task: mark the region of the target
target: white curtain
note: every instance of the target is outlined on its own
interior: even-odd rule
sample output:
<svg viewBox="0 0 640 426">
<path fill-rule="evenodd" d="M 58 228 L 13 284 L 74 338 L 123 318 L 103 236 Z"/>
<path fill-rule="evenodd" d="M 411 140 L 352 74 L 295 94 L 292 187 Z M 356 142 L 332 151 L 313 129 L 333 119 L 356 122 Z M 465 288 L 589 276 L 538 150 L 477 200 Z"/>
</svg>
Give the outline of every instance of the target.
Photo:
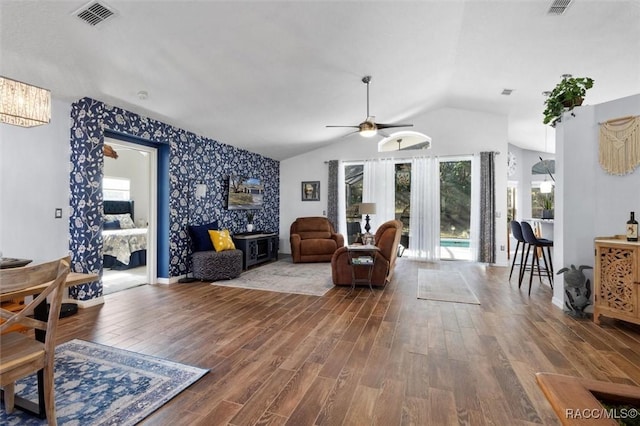
<svg viewBox="0 0 640 426">
<path fill-rule="evenodd" d="M 365 161 L 363 169 L 363 193 L 362 202 L 370 203 L 376 203 L 376 214 L 370 217 L 371 233 L 375 234 L 377 227 L 386 221 L 395 219 L 395 165 L 393 159 L 374 159 Z"/>
<path fill-rule="evenodd" d="M 410 249 L 407 253 L 410 258 L 421 260 L 436 260 L 440 258 L 440 187 L 439 162 L 437 158 L 414 158 L 411 163 L 411 174 L 410 227 L 409 243 Z"/>
</svg>

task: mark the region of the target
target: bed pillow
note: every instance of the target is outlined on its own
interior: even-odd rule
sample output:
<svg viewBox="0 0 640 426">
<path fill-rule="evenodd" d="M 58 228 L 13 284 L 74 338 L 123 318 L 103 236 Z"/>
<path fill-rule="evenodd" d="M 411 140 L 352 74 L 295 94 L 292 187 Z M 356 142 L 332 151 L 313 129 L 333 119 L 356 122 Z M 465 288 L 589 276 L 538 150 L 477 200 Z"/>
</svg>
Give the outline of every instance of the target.
<svg viewBox="0 0 640 426">
<path fill-rule="evenodd" d="M 209 230 L 208 232 L 214 247 L 217 252 L 228 250 L 234 250 L 235 246 L 228 230 L 223 230 L 218 231 L 214 230 Z"/>
<path fill-rule="evenodd" d="M 132 229 L 136 227 L 131 217 L 130 213 L 123 214 L 109 214 L 105 215 L 105 223 L 108 222 L 118 221 L 120 224 L 120 229 Z"/>
<path fill-rule="evenodd" d="M 213 245 L 209 234 L 208 233 L 209 230 L 214 230 L 218 229 L 218 225 L 217 221 L 215 221 L 210 223 L 202 225 L 190 226 L 188 228 L 189 234 L 191 239 L 194 252 L 205 251 L 211 251 L 215 249 Z"/>
<path fill-rule="evenodd" d="M 116 230 L 121 229 L 120 222 L 117 220 L 113 220 L 111 221 L 105 221 L 103 225 L 103 229 L 106 230 Z"/>
</svg>

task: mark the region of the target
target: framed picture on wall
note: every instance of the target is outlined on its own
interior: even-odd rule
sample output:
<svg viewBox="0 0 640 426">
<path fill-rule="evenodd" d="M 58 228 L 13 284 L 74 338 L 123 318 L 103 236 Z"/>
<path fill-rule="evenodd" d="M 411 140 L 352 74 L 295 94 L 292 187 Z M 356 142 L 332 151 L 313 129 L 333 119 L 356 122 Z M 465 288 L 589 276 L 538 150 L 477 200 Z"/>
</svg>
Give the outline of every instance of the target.
<svg viewBox="0 0 640 426">
<path fill-rule="evenodd" d="M 301 197 L 302 201 L 320 201 L 320 181 L 303 181 L 301 185 Z"/>
</svg>

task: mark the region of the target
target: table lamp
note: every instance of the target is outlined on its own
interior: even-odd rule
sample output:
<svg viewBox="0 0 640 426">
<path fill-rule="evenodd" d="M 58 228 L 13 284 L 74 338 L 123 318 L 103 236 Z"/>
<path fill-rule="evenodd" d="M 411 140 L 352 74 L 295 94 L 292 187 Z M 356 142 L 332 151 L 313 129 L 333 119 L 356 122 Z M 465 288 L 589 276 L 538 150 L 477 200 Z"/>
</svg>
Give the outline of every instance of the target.
<svg viewBox="0 0 640 426">
<path fill-rule="evenodd" d="M 365 224 L 364 228 L 366 232 L 363 237 L 363 244 L 373 244 L 373 235 L 369 232 L 371 228 L 370 225 L 370 214 L 376 214 L 376 203 L 360 203 L 359 208 L 359 213 L 365 215 Z"/>
</svg>

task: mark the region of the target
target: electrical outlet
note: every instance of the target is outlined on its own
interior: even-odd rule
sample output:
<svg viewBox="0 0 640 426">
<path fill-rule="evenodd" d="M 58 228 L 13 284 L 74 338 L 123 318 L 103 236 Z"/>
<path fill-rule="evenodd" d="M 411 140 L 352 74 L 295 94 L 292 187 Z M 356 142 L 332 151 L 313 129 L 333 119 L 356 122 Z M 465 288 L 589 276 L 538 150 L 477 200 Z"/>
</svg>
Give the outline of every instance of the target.
<svg viewBox="0 0 640 426">
<path fill-rule="evenodd" d="M 55 211 L 55 218 L 58 219 L 62 218 L 62 209 L 60 208 L 56 208 Z"/>
<path fill-rule="evenodd" d="M 501 218 L 501 213 L 500 211 L 496 211 L 495 213 L 495 217 L 497 218 Z"/>
<path fill-rule="evenodd" d="M 504 245 L 500 245 L 500 251 L 505 251 L 505 246 Z"/>
<path fill-rule="evenodd" d="M 326 216 L 326 210 L 323 210 L 323 211 L 322 215 L 325 216 Z"/>
</svg>

